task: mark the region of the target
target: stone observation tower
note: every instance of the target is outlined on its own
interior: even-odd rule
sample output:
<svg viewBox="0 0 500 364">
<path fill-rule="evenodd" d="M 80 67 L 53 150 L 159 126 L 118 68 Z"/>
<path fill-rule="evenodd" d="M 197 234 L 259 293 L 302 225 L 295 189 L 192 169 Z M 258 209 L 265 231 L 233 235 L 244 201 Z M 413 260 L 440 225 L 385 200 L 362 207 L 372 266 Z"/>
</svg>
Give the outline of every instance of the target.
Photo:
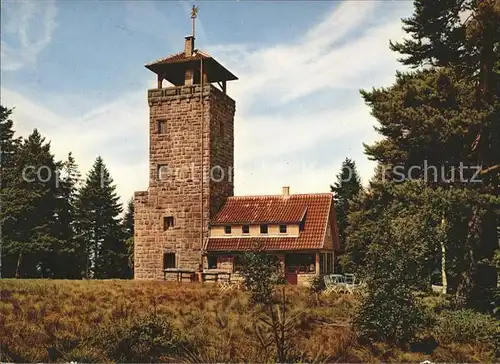
<svg viewBox="0 0 500 364">
<path fill-rule="evenodd" d="M 149 118 L 149 186 L 147 191 L 136 192 L 134 198 L 134 226 L 135 230 L 134 273 L 136 279 L 163 279 L 164 268 L 198 269 L 202 263 L 202 251 L 208 235 L 209 223 L 229 196 L 233 196 L 234 127 L 235 101 L 226 94 L 228 81 L 237 80 L 235 76 L 208 54 L 195 48 L 194 35 L 185 37 L 184 51 L 150 63 L 145 66 L 157 75 L 157 87 L 148 90 Z M 171 85 L 164 86 L 164 81 L 168 81 Z"/>
</svg>

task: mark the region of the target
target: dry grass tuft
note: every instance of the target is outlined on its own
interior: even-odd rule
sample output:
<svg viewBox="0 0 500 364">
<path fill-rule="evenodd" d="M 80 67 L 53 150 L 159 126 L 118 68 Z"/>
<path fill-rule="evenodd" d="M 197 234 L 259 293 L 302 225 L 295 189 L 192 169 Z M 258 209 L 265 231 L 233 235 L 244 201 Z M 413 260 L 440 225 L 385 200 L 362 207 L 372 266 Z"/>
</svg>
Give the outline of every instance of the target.
<svg viewBox="0 0 500 364">
<path fill-rule="evenodd" d="M 140 319 L 151 312 L 165 320 L 178 334 L 167 343 L 176 349 L 175 362 L 203 363 L 224 362 L 274 362 L 273 352 L 263 352 L 255 323 L 257 319 L 255 309 L 249 302 L 247 293 L 240 291 L 222 293 L 214 285 L 182 284 L 159 282 L 114 280 L 93 281 L 45 280 L 13 280 L 5 279 L 0 281 L 0 332 L 1 342 L 0 361 L 21 362 L 53 362 L 57 361 L 98 362 L 110 362 L 118 360 L 109 348 L 122 342 L 132 342 L 143 354 L 154 350 L 134 341 L 142 329 L 149 330 L 148 322 Z M 368 347 L 359 345 L 349 325 L 349 321 L 357 304 L 355 297 L 344 295 L 311 295 L 307 289 L 299 287 L 286 287 L 290 310 L 298 317 L 294 328 L 293 343 L 296 362 L 408 362 L 428 360 L 449 362 L 492 361 L 492 354 L 476 345 L 453 345 L 439 346 L 431 355 L 375 344 Z M 106 339 L 95 340 L 97 334 Z M 160 361 L 169 360 L 165 355 Z"/>
</svg>

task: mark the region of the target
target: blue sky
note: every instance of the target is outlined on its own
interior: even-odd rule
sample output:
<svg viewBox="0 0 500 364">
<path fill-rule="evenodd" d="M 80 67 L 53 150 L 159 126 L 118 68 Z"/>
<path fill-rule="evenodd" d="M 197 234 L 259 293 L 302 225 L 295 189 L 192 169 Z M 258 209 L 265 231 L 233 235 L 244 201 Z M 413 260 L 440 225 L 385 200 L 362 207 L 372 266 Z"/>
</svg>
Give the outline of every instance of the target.
<svg viewBox="0 0 500 364">
<path fill-rule="evenodd" d="M 228 85 L 228 92 L 237 102 L 235 122 L 235 193 L 239 195 L 280 193 L 281 186 L 289 184 L 292 193 L 327 192 L 346 156 L 355 159 L 365 184 L 373 174 L 374 164 L 364 156 L 362 143 L 371 143 L 380 137 L 372 130 L 375 123 L 359 94 L 359 89 L 391 85 L 397 69 L 404 69 L 397 62 L 398 55 L 388 49 L 389 39 L 399 40 L 404 36 L 400 19 L 412 15 L 412 3 L 408 1 L 268 2 L 237 1 L 197 2 L 200 9 L 197 21 L 196 47 L 208 52 L 240 78 Z M 111 172 L 121 196 L 126 200 L 137 190 L 145 190 L 148 184 L 148 128 L 147 89 L 155 86 L 155 75 L 143 67 L 145 63 L 183 50 L 184 36 L 191 33 L 190 2 L 106 1 L 15 2 L 2 1 L 1 28 L 1 101 L 4 106 L 16 108 L 14 118 L 18 134 L 26 136 L 36 127 L 50 141 L 57 158 L 63 159 L 71 150 L 85 175 L 97 155 L 101 155 Z"/>
</svg>

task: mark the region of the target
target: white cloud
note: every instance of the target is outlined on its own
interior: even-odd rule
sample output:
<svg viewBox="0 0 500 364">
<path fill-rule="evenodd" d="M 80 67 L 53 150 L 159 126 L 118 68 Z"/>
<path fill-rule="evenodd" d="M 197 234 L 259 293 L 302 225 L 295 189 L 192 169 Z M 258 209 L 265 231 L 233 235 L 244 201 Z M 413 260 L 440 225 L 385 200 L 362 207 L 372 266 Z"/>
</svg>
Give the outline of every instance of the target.
<svg viewBox="0 0 500 364">
<path fill-rule="evenodd" d="M 348 137 L 359 139 L 359 134 L 367 128 L 364 121 L 369 110 L 361 101 L 351 109 L 343 110 L 327 109 L 323 111 L 314 112 L 304 112 L 283 119 L 273 116 L 247 116 L 237 121 L 235 136 L 236 143 L 236 158 L 238 162 L 247 163 L 260 158 L 286 157 L 287 154 L 314 149 L 317 144 L 329 140 L 333 136 L 337 139 Z"/>
<path fill-rule="evenodd" d="M 241 80 L 230 86 L 231 94 L 246 107 L 262 90 L 271 90 L 278 101 L 285 102 L 325 88 L 359 88 L 360 83 L 358 79 L 361 73 L 385 74 L 389 70 L 392 77 L 397 64 L 395 55 L 387 48 L 389 39 L 399 39 L 403 36 L 399 16 L 407 13 L 400 10 L 400 6 L 386 14 L 387 22 L 381 22 L 378 26 L 363 28 L 377 8 L 378 2 L 365 2 L 345 1 L 320 23 L 311 29 L 300 39 L 290 44 L 285 43 L 274 47 L 252 50 L 236 45 L 209 47 L 213 55 L 224 60 L 224 64 L 236 72 Z M 364 30 L 363 35 L 335 48 L 335 44 L 342 40 L 351 33 L 360 30 Z M 361 83 L 371 86 L 367 81 Z"/>
<path fill-rule="evenodd" d="M 207 46 L 207 50 L 237 75 L 240 80 L 229 84 L 229 93 L 237 102 L 235 126 L 235 194 L 252 194 L 279 193 L 282 185 L 289 185 L 294 192 L 325 192 L 333 182 L 343 159 L 349 157 L 355 160 L 365 184 L 373 174 L 374 164 L 363 155 L 362 142 L 370 143 L 379 138 L 372 128 L 375 122 L 358 92 L 358 88 L 387 85 L 393 81 L 396 68 L 400 67 L 396 61 L 397 55 L 388 50 L 388 39 L 398 40 L 402 37 L 400 18 L 411 14 L 411 4 L 399 5 L 377 14 L 380 2 L 356 2 L 346 1 L 339 6 L 320 23 L 311 29 L 300 39 L 271 47 L 251 46 L 238 44 Z M 53 150 L 61 160 L 71 150 L 84 172 L 88 171 L 97 155 L 103 156 L 124 201 L 137 190 L 145 190 L 148 185 L 148 108 L 145 98 L 147 83 L 154 88 L 154 77 L 150 77 L 142 90 L 129 94 L 109 104 L 91 110 L 83 116 L 68 120 L 14 92 L 2 88 L 2 103 L 7 106 L 17 106 L 15 116 L 18 131 L 26 135 L 36 126 L 52 143 Z M 332 101 L 319 108 L 311 108 L 303 98 L 319 92 L 332 92 Z M 316 149 L 329 150 L 337 151 L 319 161 L 312 157 Z M 266 107 L 276 110 L 262 115 Z M 372 16 L 378 17 L 376 23 L 370 23 Z M 335 145 L 349 146 L 340 151 Z M 341 99 L 333 100 L 339 93 L 342 88 Z"/>
<path fill-rule="evenodd" d="M 4 32 L 1 43 L 2 70 L 7 71 L 12 71 L 17 70 L 23 67 L 27 64 L 35 61 L 39 53 L 45 49 L 51 42 L 53 33 L 57 26 L 56 18 L 58 11 L 54 1 L 33 2 L 31 1 L 18 1 L 2 5 L 2 20 L 5 22 L 3 26 Z"/>
<path fill-rule="evenodd" d="M 237 172 L 235 179 L 237 193 L 278 193 L 280 185 L 289 184 L 301 191 L 325 191 L 333 181 L 345 156 L 352 158 L 357 162 L 364 184 L 372 177 L 375 164 L 364 157 L 362 143 L 371 143 L 379 138 L 373 128 L 375 122 L 357 90 L 374 86 L 386 86 L 393 82 L 395 70 L 403 68 L 397 61 L 398 56 L 388 49 L 388 41 L 403 39 L 400 18 L 411 14 L 411 4 L 401 4 L 384 13 L 380 12 L 380 3 L 345 1 L 316 26 L 311 29 L 297 42 L 260 49 L 253 49 L 239 45 L 220 46 L 211 52 L 234 72 L 240 79 L 229 86 L 230 95 L 237 101 L 237 114 L 235 124 L 235 142 L 236 172 L 240 166 L 256 168 L 250 161 L 272 159 L 258 170 Z M 304 97 L 331 90 L 333 99 L 339 89 L 343 90 L 342 100 L 346 102 L 340 108 L 337 101 L 316 110 L 305 105 L 302 113 L 296 106 Z M 316 165 L 309 155 L 318 147 L 351 140 L 352 147 L 341 155 L 332 155 L 327 163 Z M 256 115 L 254 109 L 265 105 L 297 110 L 291 117 L 288 113 L 269 113 L 264 116 Z M 302 160 L 290 161 L 291 155 L 299 151 Z M 377 22 L 367 26 L 374 16 L 380 17 Z M 358 32 L 357 37 L 348 37 L 354 32 Z M 276 167 L 286 165 L 285 169 Z"/>
</svg>

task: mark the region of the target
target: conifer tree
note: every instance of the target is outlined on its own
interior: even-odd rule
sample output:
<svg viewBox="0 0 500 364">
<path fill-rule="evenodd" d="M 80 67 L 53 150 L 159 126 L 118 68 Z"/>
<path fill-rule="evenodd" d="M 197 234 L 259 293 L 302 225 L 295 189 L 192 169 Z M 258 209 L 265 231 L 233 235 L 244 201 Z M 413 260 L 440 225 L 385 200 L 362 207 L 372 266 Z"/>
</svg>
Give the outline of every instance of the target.
<svg viewBox="0 0 500 364">
<path fill-rule="evenodd" d="M 400 166 L 405 177 L 412 166 L 421 166 L 425 162 L 445 171 L 430 172 L 427 176 L 420 174 L 416 178 L 425 178 L 435 187 L 449 187 L 466 188 L 462 194 L 464 206 L 469 206 L 468 197 L 473 190 L 477 190 L 480 199 L 491 203 L 474 206 L 462 211 L 467 220 L 461 265 L 462 273 L 456 294 L 467 302 L 479 296 L 475 288 L 483 277 L 495 274 L 488 267 L 492 258 L 492 246 L 498 246 L 498 212 L 495 213 L 495 196 L 499 196 L 500 154 L 500 91 L 499 87 L 500 55 L 500 2 L 493 0 L 476 1 L 468 0 L 456 0 L 434 1 L 416 0 L 414 16 L 403 20 L 406 31 L 412 36 L 400 43 L 391 43 L 391 48 L 403 55 L 402 62 L 420 70 L 414 72 L 397 75 L 396 84 L 388 89 L 376 89 L 362 94 L 380 124 L 378 130 L 385 138 L 371 146 L 366 146 L 366 152 L 372 159 L 389 166 Z M 454 180 L 447 181 L 453 168 L 461 163 L 466 166 L 479 165 L 482 169 L 481 176 L 482 182 L 465 184 L 455 175 Z M 474 173 L 469 169 L 465 174 L 465 180 L 470 181 Z M 429 69 L 421 69 L 425 65 L 434 66 Z M 448 217 L 443 215 L 442 222 L 446 223 Z"/>
<path fill-rule="evenodd" d="M 12 232 L 12 236 L 5 248 L 12 254 L 16 255 L 15 277 L 55 277 L 57 269 L 57 258 L 61 243 L 58 237 L 61 226 L 58 218 L 59 194 L 57 173 L 59 166 L 50 151 L 50 142 L 46 142 L 36 128 L 31 135 L 23 141 L 15 160 L 14 174 L 15 178 L 13 182 L 17 192 L 9 195 L 13 206 L 12 212 L 16 219 Z"/>
<path fill-rule="evenodd" d="M 85 253 L 85 278 L 124 278 L 128 276 L 127 250 L 124 240 L 124 235 L 119 216 L 122 210 L 111 176 L 101 157 L 98 157 L 88 175 L 84 184 L 80 190 L 77 202 L 78 232 L 82 239 Z"/>
<path fill-rule="evenodd" d="M 70 152 L 66 160 L 63 164 L 61 172 L 59 175 L 59 187 L 61 195 L 59 218 L 61 225 L 60 238 L 63 242 L 60 253 L 59 266 L 59 277 L 64 278 L 81 278 L 84 270 L 84 251 L 82 248 L 82 242 L 77 234 L 76 225 L 76 202 L 78 194 L 78 188 L 81 177 L 77 164 L 71 152 Z"/>
<path fill-rule="evenodd" d="M 348 158 L 343 161 L 340 173 L 337 176 L 337 180 L 332 187 L 330 186 L 331 190 L 334 194 L 335 208 L 336 209 L 337 223 L 340 239 L 340 244 L 342 251 L 345 247 L 346 236 L 345 235 L 348 224 L 347 216 L 348 217 L 350 201 L 356 196 L 357 196 L 362 189 L 361 181 L 354 161 Z"/>
<path fill-rule="evenodd" d="M 10 118 L 13 110 L 0 105 L 0 277 L 14 277 L 16 257 L 14 253 L 5 248 L 13 243 L 13 230 L 17 217 L 17 197 L 20 193 L 16 183 L 15 162 L 21 141 L 21 138 L 14 138 L 13 122 Z"/>
<path fill-rule="evenodd" d="M 12 178 L 11 173 L 13 168 L 16 155 L 18 151 L 21 140 L 22 139 L 14 137 L 13 122 L 10 118 L 13 110 L 0 105 L 0 168 L 2 178 L 0 181 L 2 188 L 7 187 Z"/>
<path fill-rule="evenodd" d="M 429 65 L 439 67 L 444 67 L 460 62 L 464 55 L 463 46 L 466 40 L 466 32 L 461 16 L 466 11 L 471 9 L 472 1 L 466 0 L 443 0 L 439 1 L 418 0 L 414 2 L 414 13 L 411 17 L 403 19 L 404 30 L 412 36 L 399 43 L 390 42 L 390 49 L 404 55 L 400 60 L 403 64 L 418 67 L 424 65 Z"/>
<path fill-rule="evenodd" d="M 127 204 L 127 208 L 123 219 L 123 224 L 127 238 L 133 237 L 134 235 L 134 199 L 130 198 Z"/>
<path fill-rule="evenodd" d="M 132 274 L 134 263 L 134 200 L 132 197 L 128 202 L 126 212 L 124 216 L 123 222 L 122 222 L 125 234 L 128 258 L 128 264 Z"/>
<path fill-rule="evenodd" d="M 498 195 L 500 188 L 499 184 L 500 168 L 500 46 L 500 2 L 496 0 L 452 0 L 436 1 L 416 0 L 415 11 L 411 17 L 403 20 L 404 28 L 411 37 L 399 43 L 391 43 L 391 49 L 403 55 L 402 62 L 413 67 L 428 65 L 451 68 L 463 79 L 474 87 L 475 108 L 481 109 L 485 114 L 474 127 L 471 127 L 469 131 L 473 139 L 472 148 L 479 162 L 484 168 L 485 179 L 493 185 Z"/>
</svg>

